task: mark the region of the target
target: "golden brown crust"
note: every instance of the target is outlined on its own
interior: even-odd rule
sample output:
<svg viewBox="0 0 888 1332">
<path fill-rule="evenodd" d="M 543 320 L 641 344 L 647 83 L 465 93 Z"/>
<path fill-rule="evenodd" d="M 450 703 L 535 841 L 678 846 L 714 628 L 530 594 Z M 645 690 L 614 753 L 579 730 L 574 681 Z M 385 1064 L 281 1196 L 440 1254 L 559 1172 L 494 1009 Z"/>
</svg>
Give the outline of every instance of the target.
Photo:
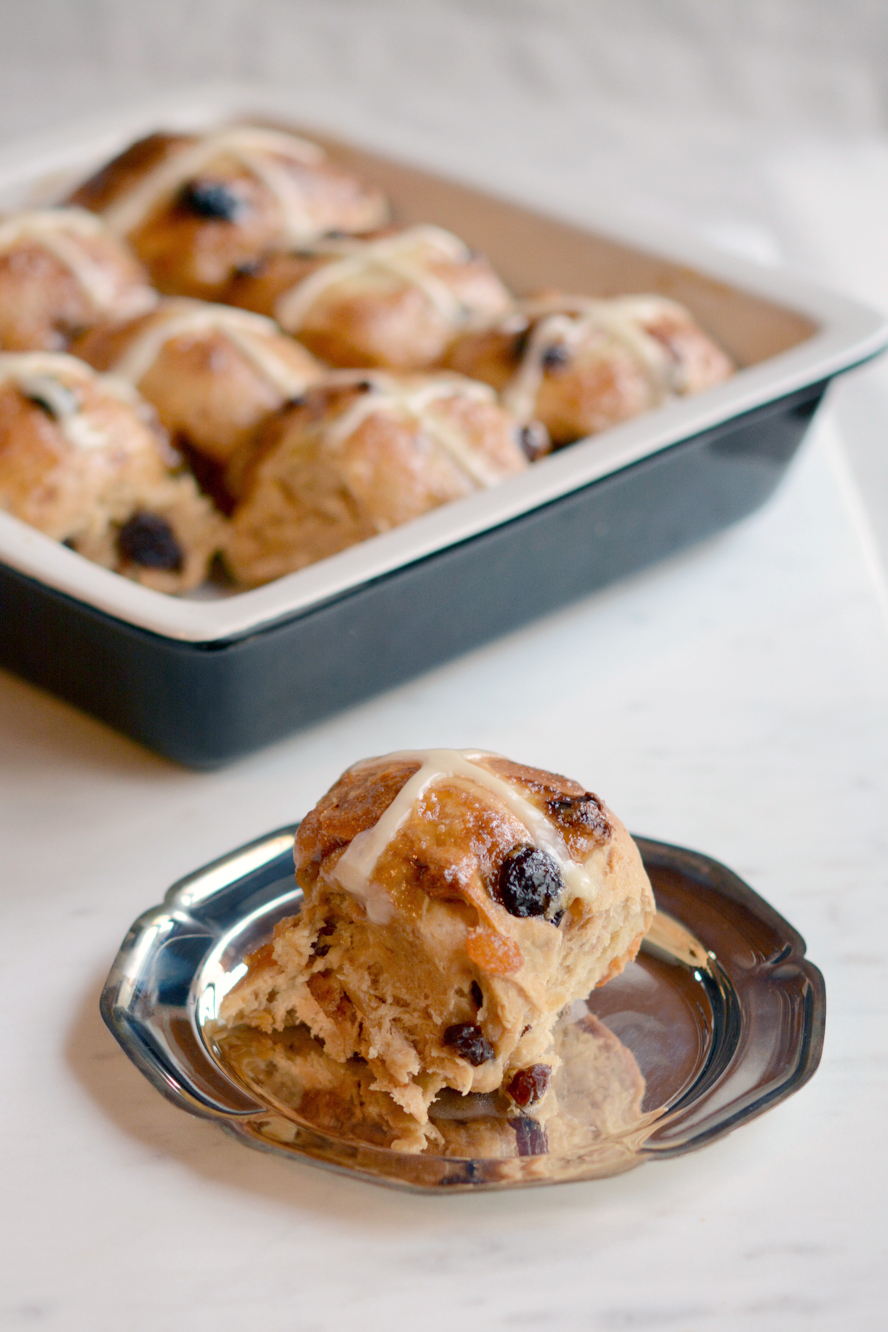
<svg viewBox="0 0 888 1332">
<path fill-rule="evenodd" d="M 422 805 L 417 806 L 399 832 L 397 844 L 391 847 L 390 890 L 416 900 L 414 890 L 436 898 L 463 898 L 473 904 L 472 882 L 453 868 L 476 857 L 485 882 L 494 882 L 507 852 L 515 845 L 515 824 L 480 796 L 460 786 L 438 785 Z M 389 756 L 347 771 L 301 822 L 295 845 L 297 883 L 309 890 L 325 866 L 332 867 L 337 853 L 361 832 L 373 826 L 419 766 L 419 760 Z M 490 755 L 484 765 L 516 786 L 558 828 L 572 856 L 584 858 L 614 834 L 601 799 L 566 777 Z"/>
<path fill-rule="evenodd" d="M 238 267 L 256 261 L 268 247 L 288 242 L 290 226 L 278 192 L 271 188 L 260 163 L 254 168 L 241 152 L 231 152 L 224 130 L 205 137 L 219 142 L 218 152 L 210 153 L 156 200 L 155 205 L 124 230 L 161 292 L 218 300 Z M 260 146 L 252 155 L 265 153 L 273 175 L 282 179 L 282 192 L 298 200 L 306 237 L 314 237 L 330 230 L 361 231 L 379 224 L 386 216 L 386 204 L 379 191 L 360 182 L 315 151 L 301 161 L 298 154 Z M 157 133 L 131 146 L 75 191 L 70 201 L 114 218 L 116 209 L 150 173 L 179 157 L 184 165 L 201 136 Z"/>
<path fill-rule="evenodd" d="M 247 975 L 226 1001 L 225 1019 L 251 1023 L 268 1032 L 303 1021 L 337 1062 L 359 1056 L 369 1064 L 375 1083 L 422 1124 L 440 1088 L 491 1092 L 542 1061 L 551 1067 L 549 1048 L 555 1019 L 565 1006 L 615 974 L 634 956 L 653 915 L 653 897 L 637 850 L 619 820 L 578 783 L 491 755 L 433 751 L 391 755 L 350 768 L 303 821 L 295 843 L 296 872 L 305 895 L 301 916 L 280 923 L 270 949 L 252 956 Z M 514 864 L 531 854 L 548 877 L 552 896 L 531 901 L 527 882 L 514 889 Z"/>
<path fill-rule="evenodd" d="M 0 507 L 99 564 L 160 591 L 181 592 L 204 581 L 211 560 L 223 540 L 224 524 L 190 478 L 175 471 L 178 460 L 146 404 L 90 371 L 86 365 L 67 356 L 42 353 L 0 356 Z"/>
<path fill-rule="evenodd" d="M 59 208 L 19 213 L 0 219 L 0 351 L 66 350 L 73 339 L 105 318 L 128 317 L 151 306 L 157 297 L 147 284 L 147 275 L 129 247 L 91 215 L 76 209 Z"/>
<path fill-rule="evenodd" d="M 169 328 L 170 336 L 155 343 L 157 350 L 153 359 L 143 358 L 133 381 L 143 396 L 154 406 L 163 425 L 178 442 L 224 466 L 238 449 L 249 444 L 263 420 L 320 376 L 321 368 L 307 350 L 269 322 L 257 319 L 253 328 L 238 329 L 227 307 L 172 298 L 160 301 L 156 309 L 134 320 L 100 325 L 74 344 L 72 351 L 98 370 L 126 374 L 128 362 L 140 344 Z"/>
<path fill-rule="evenodd" d="M 449 376 L 398 377 L 377 372 L 364 377 L 356 374 L 344 384 L 333 377 L 308 389 L 302 400 L 273 417 L 245 458 L 236 456 L 229 471 L 230 488 L 241 500 L 234 514 L 228 561 L 237 580 L 250 586 L 265 582 L 333 554 L 368 537 L 408 521 L 440 505 L 524 470 L 529 463 L 519 447 L 519 425 L 479 386 Z"/>
<path fill-rule="evenodd" d="M 522 312 L 505 317 L 485 329 L 473 330 L 456 339 L 445 358 L 451 368 L 491 384 L 519 415 L 537 416 L 559 446 L 618 424 L 673 398 L 699 392 L 728 378 L 734 371 L 731 363 L 681 305 L 658 297 L 621 297 L 607 302 L 554 294 L 522 303 Z"/>
<path fill-rule="evenodd" d="M 146 172 L 157 165 L 178 148 L 183 148 L 193 141 L 193 136 L 166 132 L 155 132 L 131 144 L 77 187 L 69 197 L 69 203 L 99 213 L 140 180 Z"/>
<path fill-rule="evenodd" d="M 325 243 L 297 252 L 271 254 L 251 270 L 236 277 L 225 298 L 232 303 L 276 318 L 320 358 L 336 366 L 419 370 L 438 364 L 452 339 L 467 326 L 496 316 L 511 308 L 512 298 L 485 258 L 470 252 L 457 238 L 434 227 L 413 227 L 377 232 L 369 236 Z"/>
</svg>

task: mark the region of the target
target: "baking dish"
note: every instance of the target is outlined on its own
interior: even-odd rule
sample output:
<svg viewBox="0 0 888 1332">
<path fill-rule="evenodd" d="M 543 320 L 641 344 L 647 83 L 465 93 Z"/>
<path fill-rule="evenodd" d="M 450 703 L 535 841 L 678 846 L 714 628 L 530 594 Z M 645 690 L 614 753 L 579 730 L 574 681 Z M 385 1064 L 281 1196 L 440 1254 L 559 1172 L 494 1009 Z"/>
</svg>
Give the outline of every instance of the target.
<svg viewBox="0 0 888 1332">
<path fill-rule="evenodd" d="M 699 242 L 604 214 L 590 231 L 299 127 L 347 164 L 389 191 L 398 221 L 431 221 L 450 228 L 487 255 L 519 293 L 553 286 L 602 296 L 651 290 L 683 301 L 743 368 L 733 379 L 696 397 L 680 400 L 567 448 L 489 491 L 477 493 L 257 590 L 174 599 L 122 579 L 0 512 L 0 662 L 168 756 L 191 766 L 212 767 L 393 684 L 717 531 L 755 509 L 770 495 L 784 472 L 831 378 L 881 352 L 888 343 L 888 320 L 873 310 L 794 277 L 709 250 Z M 144 105 L 125 115 L 24 144 L 0 157 L 0 209 L 53 199 L 129 141 L 158 127 L 190 128 L 238 119 L 294 124 L 286 98 L 247 88 L 225 88 Z"/>
</svg>

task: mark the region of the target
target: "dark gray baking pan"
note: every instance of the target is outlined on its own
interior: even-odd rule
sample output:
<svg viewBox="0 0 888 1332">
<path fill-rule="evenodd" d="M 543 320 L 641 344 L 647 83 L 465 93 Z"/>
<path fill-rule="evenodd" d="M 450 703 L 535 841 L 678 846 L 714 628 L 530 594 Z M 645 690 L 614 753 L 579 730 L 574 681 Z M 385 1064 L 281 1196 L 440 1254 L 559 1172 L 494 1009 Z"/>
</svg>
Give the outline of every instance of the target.
<svg viewBox="0 0 888 1332">
<path fill-rule="evenodd" d="M 605 217 L 589 231 L 347 145 L 328 143 L 328 150 L 389 190 L 399 220 L 438 222 L 486 253 L 519 293 L 551 286 L 596 295 L 656 291 L 685 302 L 742 368 L 727 384 L 667 406 L 563 450 L 516 477 L 254 591 L 175 598 L 132 584 L 0 512 L 0 663 L 166 755 L 192 767 L 214 767 L 417 673 L 716 532 L 762 505 L 782 477 L 831 378 L 881 352 L 888 342 L 885 316 L 777 270 L 763 269 L 653 228 Z M 159 127 L 203 125 L 238 119 L 287 120 L 287 106 L 252 89 L 223 89 L 140 108 L 127 116 L 20 147 L 0 160 L 0 209 L 63 194 L 64 188 L 133 138 Z"/>
</svg>

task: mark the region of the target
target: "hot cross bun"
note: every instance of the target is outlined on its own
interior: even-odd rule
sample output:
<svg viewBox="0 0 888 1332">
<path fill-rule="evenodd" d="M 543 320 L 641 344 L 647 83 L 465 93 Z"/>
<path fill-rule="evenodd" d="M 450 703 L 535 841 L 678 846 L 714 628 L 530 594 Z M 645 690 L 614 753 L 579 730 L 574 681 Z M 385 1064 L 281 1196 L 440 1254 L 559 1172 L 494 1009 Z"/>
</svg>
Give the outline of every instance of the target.
<svg viewBox="0 0 888 1332">
<path fill-rule="evenodd" d="M 398 753 L 356 764 L 346 772 L 302 822 L 295 843 L 296 877 L 305 894 L 301 914 L 278 925 L 273 940 L 251 957 L 247 974 L 226 999 L 222 1016 L 229 1023 L 248 1023 L 270 1034 L 302 1022 L 339 1064 L 358 1056 L 372 1072 L 373 1084 L 423 1126 L 440 1091 L 503 1093 L 519 1113 L 544 1100 L 557 1058 L 552 1046 L 555 1023 L 565 1007 L 613 977 L 634 957 L 653 918 L 655 901 L 638 850 L 621 823 L 597 796 L 567 778 L 480 751 L 437 750 Z"/>
<path fill-rule="evenodd" d="M 371 229 L 385 223 L 388 210 L 383 194 L 332 163 L 320 147 L 292 134 L 256 126 L 232 126 L 201 135 L 160 132 L 136 142 L 72 193 L 70 201 L 102 215 L 114 232 L 128 238 L 162 292 L 218 300 L 239 266 L 256 261 L 270 246 L 301 244 L 332 230 L 349 233 Z"/>
<path fill-rule="evenodd" d="M 98 375 L 81 361 L 62 353 L 10 353 L 0 356 L 0 507 L 92 560 L 145 585 L 166 592 L 182 592 L 204 581 L 211 559 L 223 542 L 225 523 L 197 488 L 193 478 L 180 472 L 180 462 L 150 408 L 126 382 Z"/>
</svg>

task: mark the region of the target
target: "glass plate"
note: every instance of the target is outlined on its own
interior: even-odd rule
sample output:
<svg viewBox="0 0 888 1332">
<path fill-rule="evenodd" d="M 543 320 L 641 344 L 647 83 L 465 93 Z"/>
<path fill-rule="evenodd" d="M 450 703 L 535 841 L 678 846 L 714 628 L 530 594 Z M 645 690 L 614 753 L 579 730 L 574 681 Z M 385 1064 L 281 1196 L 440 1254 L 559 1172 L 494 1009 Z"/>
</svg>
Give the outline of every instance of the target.
<svg viewBox="0 0 888 1332">
<path fill-rule="evenodd" d="M 657 915 L 637 959 L 618 977 L 564 1014 L 558 1037 L 562 1063 L 556 1083 L 557 1109 L 549 1118 L 509 1117 L 493 1097 L 445 1097 L 435 1107 L 436 1145 L 418 1153 L 394 1149 L 378 1125 L 331 1109 L 331 1098 L 307 1093 L 299 1080 L 313 1058 L 325 1059 L 318 1047 L 306 1054 L 306 1039 L 277 1046 L 274 1077 L 264 1049 L 250 1049 L 253 1032 L 233 1044 L 216 1019 L 222 998 L 244 972 L 243 956 L 268 939 L 276 921 L 299 910 L 301 895 L 293 876 L 294 825 L 265 836 L 173 885 L 161 904 L 134 922 L 113 965 L 100 1002 L 104 1020 L 133 1062 L 166 1097 L 191 1113 L 214 1119 L 251 1146 L 312 1161 L 374 1182 L 428 1191 L 488 1189 L 596 1178 L 619 1173 L 649 1160 L 680 1155 L 718 1138 L 792 1094 L 813 1075 L 821 1055 L 825 1015 L 825 986 L 798 933 L 733 872 L 702 854 L 637 837 L 657 901 Z"/>
</svg>

